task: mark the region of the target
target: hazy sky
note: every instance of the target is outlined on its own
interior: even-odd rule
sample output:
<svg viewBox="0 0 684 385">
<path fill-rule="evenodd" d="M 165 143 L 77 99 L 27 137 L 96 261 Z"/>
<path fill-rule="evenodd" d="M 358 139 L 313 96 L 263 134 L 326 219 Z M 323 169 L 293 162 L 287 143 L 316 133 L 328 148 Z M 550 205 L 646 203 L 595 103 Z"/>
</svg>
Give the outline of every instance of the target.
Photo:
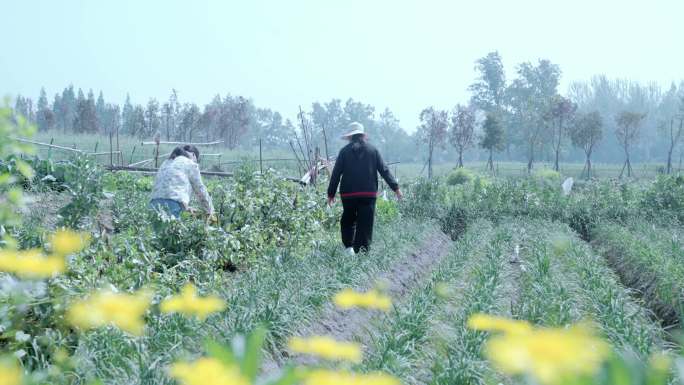
<svg viewBox="0 0 684 385">
<path fill-rule="evenodd" d="M 499 50 L 511 79 L 516 63 L 546 57 L 563 68 L 563 91 L 571 81 L 587 79 L 597 73 L 665 84 L 684 78 L 684 0 L 631 1 L 627 0 L 491 0 L 487 1 L 387 0 L 271 0 L 160 1 L 140 0 L 97 1 L 47 0 L 0 0 L 3 42 L 0 51 L 0 94 L 13 96 L 18 93 L 36 98 L 42 85 L 51 97 L 70 83 L 85 89 L 103 90 L 106 99 L 122 103 L 128 91 L 134 102 L 145 103 L 150 96 L 165 100 L 173 87 L 178 90 L 181 100 L 205 104 L 217 93 L 250 96 L 258 106 L 273 108 L 292 118 L 299 104 L 308 108 L 313 101 L 352 97 L 375 106 L 378 112 L 388 106 L 411 132 L 421 109 L 431 104 L 445 109 L 468 99 L 467 86 L 474 80 L 473 61 L 493 50 Z"/>
</svg>

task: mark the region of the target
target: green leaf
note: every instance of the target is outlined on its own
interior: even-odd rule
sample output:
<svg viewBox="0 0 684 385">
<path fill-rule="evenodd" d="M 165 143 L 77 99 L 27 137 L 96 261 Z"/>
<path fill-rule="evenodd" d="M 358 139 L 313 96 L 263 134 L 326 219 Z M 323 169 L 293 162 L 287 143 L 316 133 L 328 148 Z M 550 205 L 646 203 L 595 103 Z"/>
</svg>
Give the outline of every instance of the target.
<svg viewBox="0 0 684 385">
<path fill-rule="evenodd" d="M 248 338 L 245 353 L 242 364 L 242 372 L 250 381 L 254 382 L 258 373 L 261 360 L 261 348 L 266 335 L 266 331 L 263 327 L 259 327 L 254 330 Z"/>
<path fill-rule="evenodd" d="M 228 365 L 233 365 L 237 363 L 237 359 L 231 350 L 222 345 L 215 341 L 206 341 L 206 350 L 209 356 L 220 360 L 223 364 Z"/>
<path fill-rule="evenodd" d="M 18 159 L 16 159 L 16 166 L 18 170 L 25 178 L 29 179 L 33 179 L 34 175 L 35 175 L 34 171 L 28 163 L 22 160 Z"/>
<path fill-rule="evenodd" d="M 631 374 L 632 374 L 629 368 L 626 364 L 623 359 L 616 355 L 612 355 L 607 363 L 608 373 L 609 380 L 607 382 L 614 385 L 632 385 Z"/>
<path fill-rule="evenodd" d="M 271 382 L 267 382 L 266 385 L 293 385 L 299 383 L 301 379 L 301 377 L 296 370 L 291 367 L 287 367 L 283 369 L 280 377 Z"/>
</svg>

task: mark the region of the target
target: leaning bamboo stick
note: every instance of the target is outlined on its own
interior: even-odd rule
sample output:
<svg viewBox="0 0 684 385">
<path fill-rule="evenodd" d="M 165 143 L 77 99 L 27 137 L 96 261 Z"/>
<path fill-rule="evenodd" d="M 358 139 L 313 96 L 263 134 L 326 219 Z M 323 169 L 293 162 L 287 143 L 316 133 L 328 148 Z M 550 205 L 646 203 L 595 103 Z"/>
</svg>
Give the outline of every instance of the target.
<svg viewBox="0 0 684 385">
<path fill-rule="evenodd" d="M 32 144 L 45 147 L 58 149 L 68 151 L 80 153 L 84 153 L 84 151 L 75 148 L 71 148 L 57 145 L 39 142 L 22 138 L 12 137 L 10 138 L 12 139 L 20 142 Z"/>
<path fill-rule="evenodd" d="M 130 164 L 126 167 L 133 167 L 148 163 L 153 161 L 155 159 L 147 159 L 133 163 L 128 163 Z"/>
</svg>

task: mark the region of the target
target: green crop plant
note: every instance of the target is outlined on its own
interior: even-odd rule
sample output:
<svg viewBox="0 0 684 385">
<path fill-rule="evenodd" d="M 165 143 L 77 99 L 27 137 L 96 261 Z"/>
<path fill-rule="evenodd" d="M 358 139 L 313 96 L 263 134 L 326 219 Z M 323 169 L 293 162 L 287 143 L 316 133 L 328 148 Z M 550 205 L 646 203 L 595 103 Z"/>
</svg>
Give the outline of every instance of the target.
<svg viewBox="0 0 684 385">
<path fill-rule="evenodd" d="M 364 371 L 381 370 L 393 374 L 409 384 L 417 384 L 426 383 L 431 376 L 424 362 L 435 359 L 435 351 L 431 349 L 434 344 L 446 344 L 436 317 L 444 317 L 445 307 L 457 307 L 454 288 L 460 282 L 471 279 L 469 271 L 463 268 L 466 264 L 472 269 L 477 262 L 485 259 L 485 253 L 490 251 L 489 245 L 494 239 L 495 233 L 490 223 L 485 220 L 476 223 L 452 246 L 448 256 L 443 259 L 423 285 L 419 286 L 405 301 L 397 305 L 393 311 L 385 317 L 372 335 L 367 358 L 361 366 Z"/>
<path fill-rule="evenodd" d="M 486 237 L 484 242 L 471 255 L 468 248 L 457 249 L 455 257 L 467 258 L 460 274 L 455 274 L 454 270 L 440 270 L 445 276 L 436 275 L 449 287 L 439 310 L 434 318 L 431 336 L 433 347 L 426 351 L 426 361 L 430 363 L 429 382 L 435 384 L 482 384 L 494 379 L 498 376 L 481 357 L 481 351 L 485 338 L 485 333 L 468 329 L 466 325 L 468 318 L 474 313 L 508 314 L 506 299 L 504 297 L 504 283 L 503 268 L 507 261 L 503 252 L 511 247 L 511 235 L 503 229 L 497 228 L 489 231 L 493 234 Z M 476 230 L 471 233 L 470 237 L 484 233 Z M 465 242 L 479 242 L 471 240 Z"/>
<path fill-rule="evenodd" d="M 539 315 L 546 319 L 542 324 L 561 327 L 584 319 L 596 322 L 614 346 L 637 354 L 644 358 L 667 347 L 665 342 L 663 329 L 649 318 L 648 311 L 631 297 L 629 289 L 625 288 L 603 258 L 592 251 L 591 247 L 563 224 L 546 221 L 526 220 L 512 222 L 513 228 L 522 229 L 533 250 L 532 254 L 544 253 L 551 263 L 549 279 L 524 279 L 528 272 L 538 270 L 534 261 L 535 255 L 530 256 L 524 253 L 521 261 L 525 270 L 522 274 L 523 280 L 523 288 L 527 287 L 530 295 L 519 299 L 520 307 L 537 306 Z M 528 316 L 520 315 L 521 319 L 536 320 Z M 566 313 L 562 319 L 553 315 Z"/>
<path fill-rule="evenodd" d="M 637 221 L 626 227 L 615 224 L 605 224 L 596 228 L 592 235 L 595 245 L 607 259 L 612 267 L 616 270 L 625 284 L 637 290 L 651 308 L 663 319 L 666 324 L 677 324 L 684 316 L 684 266 L 682 262 L 684 255 L 682 242 L 678 235 L 677 230 L 669 230 L 644 221 Z"/>
</svg>

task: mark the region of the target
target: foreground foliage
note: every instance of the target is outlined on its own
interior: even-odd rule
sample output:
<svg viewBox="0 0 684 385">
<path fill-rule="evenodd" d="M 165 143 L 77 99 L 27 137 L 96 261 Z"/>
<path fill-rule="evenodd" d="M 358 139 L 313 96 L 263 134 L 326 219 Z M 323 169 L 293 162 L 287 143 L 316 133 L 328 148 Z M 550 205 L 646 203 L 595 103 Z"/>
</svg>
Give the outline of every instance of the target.
<svg viewBox="0 0 684 385">
<path fill-rule="evenodd" d="M 231 182 L 212 181 L 208 184 L 218 212 L 218 224 L 210 225 L 201 217 L 188 216 L 181 221 L 161 219 L 146 209 L 151 179 L 123 174 L 104 174 L 85 159 L 71 161 L 62 187 L 32 175 L 29 164 L 18 166 L 15 147 L 12 168 L 4 169 L 1 206 L 5 216 L 0 253 L 0 352 L 0 383 L 5 384 L 153 384 L 385 384 L 412 383 L 451 384 L 518 383 L 543 384 L 663 384 L 681 379 L 677 368 L 682 365 L 664 331 L 641 305 L 666 304 L 676 313 L 680 307 L 677 260 L 681 257 L 677 226 L 680 222 L 679 181 L 673 177 L 636 185 L 606 181 L 581 184 L 568 196 L 561 194 L 558 173 L 541 173 L 524 180 L 494 180 L 471 174 L 455 183 L 423 182 L 410 187 L 408 200 L 400 205 L 382 199 L 378 205 L 378 240 L 370 254 L 349 257 L 337 246 L 335 211 L 324 208 L 323 195 L 283 180 L 275 173 L 242 168 Z M 383 271 L 388 270 L 432 228 L 431 219 L 456 240 L 449 254 L 402 298 L 390 298 L 380 287 L 357 292 Z M 370 342 L 347 341 L 324 335 L 293 337 L 328 304 L 375 314 Z M 67 203 L 53 210 L 60 220 L 52 223 L 21 222 L 16 213 L 22 203 L 20 186 L 27 191 L 69 195 Z M 588 240 L 596 246 L 608 246 L 638 279 L 644 271 L 649 278 L 644 303 L 631 296 L 623 272 L 595 252 Z M 323 363 L 294 367 L 289 355 L 314 356 Z M 659 222 L 659 227 L 638 227 L 638 218 Z M 16 124 L 8 119 L 4 133 L 13 134 Z M 281 369 L 267 368 L 270 361 Z"/>
</svg>

